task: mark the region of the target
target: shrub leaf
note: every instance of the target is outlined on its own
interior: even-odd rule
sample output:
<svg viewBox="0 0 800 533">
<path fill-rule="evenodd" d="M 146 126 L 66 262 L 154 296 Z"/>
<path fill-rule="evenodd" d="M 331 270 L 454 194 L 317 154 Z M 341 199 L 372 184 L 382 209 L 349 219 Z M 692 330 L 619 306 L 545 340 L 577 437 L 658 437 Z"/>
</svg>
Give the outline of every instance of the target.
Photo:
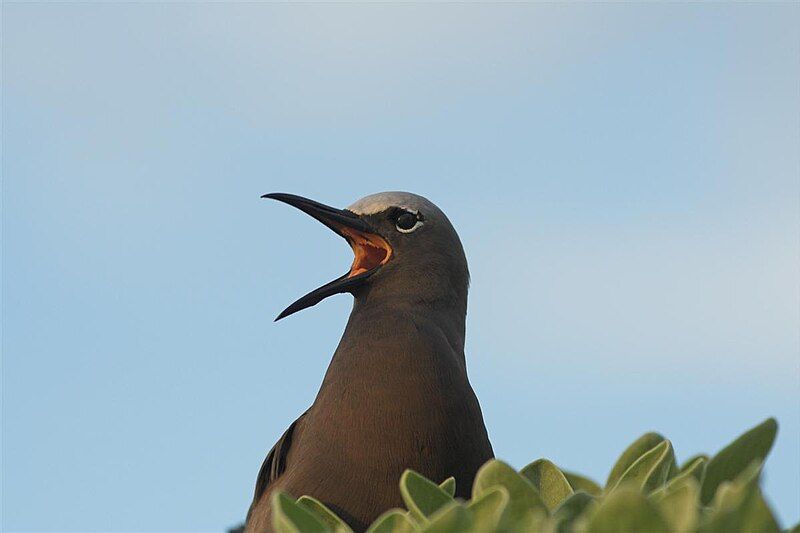
<svg viewBox="0 0 800 533">
<path fill-rule="evenodd" d="M 509 495 L 507 490 L 501 486 L 495 486 L 482 494 L 481 496 L 475 498 L 467 505 L 467 509 L 471 511 L 473 516 L 473 526 L 476 531 L 492 531 L 496 529 L 499 524 L 507 505 L 509 501 Z"/>
<path fill-rule="evenodd" d="M 379 516 L 375 521 L 368 529 L 366 533 L 412 533 L 418 530 L 417 528 L 406 512 L 400 509 L 392 509 Z"/>
<path fill-rule="evenodd" d="M 572 523 L 585 512 L 588 507 L 594 503 L 595 498 L 586 492 L 581 491 L 577 491 L 562 502 L 554 512 L 552 516 L 553 524 L 553 530 L 558 533 L 565 533 L 571 530 Z"/>
<path fill-rule="evenodd" d="M 734 481 L 725 481 L 719 486 L 712 503 L 711 510 L 706 520 L 698 530 L 704 533 L 714 533 L 724 531 L 734 531 L 768 533 L 778 533 L 780 529 L 771 511 L 761 495 L 758 485 L 761 469 L 761 464 L 754 460 Z"/>
<path fill-rule="evenodd" d="M 562 472 L 551 462 L 545 459 L 539 459 L 523 468 L 520 473 L 531 482 L 533 486 L 537 489 L 542 500 L 550 512 L 553 511 L 559 504 L 574 492 L 569 482 Z"/>
<path fill-rule="evenodd" d="M 321 502 L 312 497 L 304 495 L 297 500 L 297 504 L 309 511 L 328 526 L 334 533 L 352 533 L 352 529 L 341 519 L 337 515 Z"/>
<path fill-rule="evenodd" d="M 412 470 L 408 469 L 403 474 L 400 481 L 400 490 L 402 498 L 411 514 L 413 518 L 422 523 L 427 522 L 428 517 L 444 506 L 453 501 L 452 497 L 435 483 L 429 480 L 423 476 Z"/>
<path fill-rule="evenodd" d="M 597 508 L 588 521 L 586 529 L 587 533 L 617 533 L 626 532 L 669 533 L 669 526 L 656 507 L 641 492 L 628 487 L 615 491 L 607 496 Z"/>
<path fill-rule="evenodd" d="M 423 527 L 422 531 L 429 533 L 452 533 L 468 531 L 472 525 L 472 519 L 471 512 L 457 502 L 453 501 L 446 505 L 431 516 L 430 522 Z"/>
<path fill-rule="evenodd" d="M 692 476 L 684 477 L 682 481 L 671 485 L 672 489 L 666 489 L 657 503 L 661 513 L 668 523 L 673 533 L 689 533 L 695 530 L 698 517 L 698 510 L 699 484 Z"/>
<path fill-rule="evenodd" d="M 331 530 L 324 522 L 316 517 L 313 513 L 297 503 L 294 499 L 280 491 L 276 491 L 271 498 L 273 527 L 277 533 L 329 533 Z"/>
<path fill-rule="evenodd" d="M 665 440 L 663 436 L 657 433 L 649 432 L 640 437 L 630 445 L 626 449 L 620 456 L 610 472 L 605 485 L 607 489 L 616 486 L 618 481 L 629 467 L 644 454 Z"/>
<path fill-rule="evenodd" d="M 603 490 L 601 486 L 589 478 L 572 472 L 566 471 L 562 469 L 562 472 L 574 491 L 576 492 L 581 490 L 593 496 L 599 496 Z"/>
<path fill-rule="evenodd" d="M 456 487 L 456 483 L 455 478 L 451 476 L 438 485 L 444 492 L 448 494 L 452 497 L 454 496 Z"/>
<path fill-rule="evenodd" d="M 656 446 L 638 458 L 624 473 L 618 480 L 616 485 L 612 486 L 612 490 L 624 484 L 630 484 L 643 492 L 648 493 L 664 485 L 674 460 L 674 454 L 670 441 L 664 439 Z"/>
<path fill-rule="evenodd" d="M 774 418 L 770 418 L 746 432 L 714 456 L 707 464 L 701 490 L 701 502 L 705 505 L 711 502 L 720 485 L 725 481 L 731 481 L 741 474 L 753 461 L 762 462 L 769 452 L 773 444 L 777 431 L 777 423 Z"/>
<path fill-rule="evenodd" d="M 509 501 L 502 516 L 500 529 L 517 530 L 534 530 L 541 519 L 547 515 L 547 509 L 533 485 L 506 463 L 493 459 L 482 466 L 479 470 L 474 481 L 472 494 L 474 499 L 497 486 L 503 487 L 508 493 Z"/>
</svg>

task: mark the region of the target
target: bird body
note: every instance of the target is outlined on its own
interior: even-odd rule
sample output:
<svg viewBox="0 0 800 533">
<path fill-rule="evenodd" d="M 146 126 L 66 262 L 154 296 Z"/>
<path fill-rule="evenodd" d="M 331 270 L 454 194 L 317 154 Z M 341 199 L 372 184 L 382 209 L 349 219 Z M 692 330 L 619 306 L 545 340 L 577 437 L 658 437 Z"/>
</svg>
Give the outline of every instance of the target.
<svg viewBox="0 0 800 533">
<path fill-rule="evenodd" d="M 389 244 L 391 259 L 381 264 L 368 281 L 349 288 L 356 300 L 342 338 L 334 354 L 314 403 L 284 434 L 268 456 L 259 475 L 246 526 L 247 533 L 260 533 L 271 529 L 270 495 L 280 489 L 294 496 L 309 495 L 319 499 L 357 530 L 363 530 L 383 512 L 402 503 L 397 483 L 405 468 L 413 469 L 438 482 L 454 475 L 458 496 L 468 497 L 476 470 L 493 455 L 478 402 L 467 377 L 464 354 L 464 340 L 468 273 L 460 241 L 444 215 L 424 198 L 415 203 L 425 209 L 427 240 L 414 242 L 390 234 L 382 212 L 393 208 L 411 209 L 415 206 L 400 206 L 396 195 L 388 207 L 370 214 L 351 205 L 352 213 L 369 220 L 370 227 Z M 438 248 L 438 252 L 424 256 L 427 247 Z M 358 251 L 351 272 L 357 271 Z"/>
</svg>

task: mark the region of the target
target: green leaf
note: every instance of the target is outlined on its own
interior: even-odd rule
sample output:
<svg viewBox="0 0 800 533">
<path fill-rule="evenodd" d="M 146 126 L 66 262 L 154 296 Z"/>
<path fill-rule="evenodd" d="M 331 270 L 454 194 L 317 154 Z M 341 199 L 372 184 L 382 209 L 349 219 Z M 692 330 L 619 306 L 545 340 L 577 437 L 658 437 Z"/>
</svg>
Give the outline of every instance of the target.
<svg viewBox="0 0 800 533">
<path fill-rule="evenodd" d="M 326 524 L 330 529 L 336 533 L 352 533 L 352 529 L 332 511 L 322 503 L 313 497 L 303 495 L 297 501 L 298 505 L 305 508 Z"/>
<path fill-rule="evenodd" d="M 531 482 L 538 492 L 549 511 L 554 510 L 560 503 L 574 492 L 566 477 L 553 463 L 545 459 L 539 459 L 523 468 L 520 473 Z"/>
<path fill-rule="evenodd" d="M 669 533 L 669 526 L 656 507 L 640 492 L 631 488 L 621 488 L 606 496 L 586 523 L 586 533 L 645 533 Z"/>
<path fill-rule="evenodd" d="M 674 461 L 674 453 L 670 441 L 665 440 L 638 458 L 624 473 L 612 487 L 612 491 L 620 486 L 630 484 L 643 492 L 648 493 L 665 484 L 670 468 Z"/>
<path fill-rule="evenodd" d="M 547 517 L 547 509 L 533 485 L 506 463 L 493 459 L 484 464 L 477 472 L 472 491 L 473 500 L 496 487 L 502 487 L 508 492 L 509 500 L 502 518 L 500 528 L 506 530 L 534 530 L 543 517 Z"/>
<path fill-rule="evenodd" d="M 455 495 L 456 483 L 455 478 L 451 476 L 438 485 L 441 489 L 452 497 Z"/>
<path fill-rule="evenodd" d="M 688 462 L 681 466 L 679 474 L 669 482 L 671 483 L 691 477 L 696 480 L 699 485 L 702 481 L 705 470 L 708 460 L 707 456 L 697 456 L 690 462 Z"/>
<path fill-rule="evenodd" d="M 495 530 L 500 522 L 509 500 L 509 495 L 507 490 L 501 486 L 495 486 L 473 500 L 467 505 L 467 509 L 471 511 L 473 516 L 473 527 L 475 531 L 479 532 Z"/>
<path fill-rule="evenodd" d="M 777 423 L 774 418 L 770 418 L 745 433 L 714 456 L 707 464 L 701 490 L 701 502 L 705 505 L 711 502 L 720 485 L 725 481 L 733 480 L 745 470 L 754 461 L 762 462 L 768 454 L 773 444 L 777 431 Z"/>
<path fill-rule="evenodd" d="M 665 486 L 650 493 L 650 497 L 657 498 L 662 497 L 669 492 L 675 490 L 690 480 L 695 481 L 698 485 L 698 490 L 701 485 L 706 462 L 707 458 L 702 456 L 698 456 L 690 463 L 685 465 L 681 468 L 680 473 L 668 481 Z"/>
<path fill-rule="evenodd" d="M 292 498 L 283 492 L 278 491 L 273 493 L 271 499 L 273 528 L 278 533 L 328 533 L 331 531 L 325 523 L 319 519 L 311 512 L 301 506 Z"/>
<path fill-rule="evenodd" d="M 704 459 L 704 465 L 710 459 L 708 455 L 704 454 L 697 454 L 692 456 L 683 462 L 680 467 L 680 472 L 682 473 L 693 466 L 699 459 Z"/>
<path fill-rule="evenodd" d="M 472 517 L 471 512 L 457 502 L 452 501 L 447 505 L 440 509 L 430 517 L 430 522 L 423 527 L 422 531 L 429 533 L 457 533 L 466 531 L 470 529 L 472 525 Z"/>
<path fill-rule="evenodd" d="M 678 475 L 680 472 L 675 455 L 673 449 L 673 452 L 669 466 L 667 472 L 666 481 L 670 480 Z"/>
<path fill-rule="evenodd" d="M 651 432 L 643 435 L 626 448 L 613 467 L 606 482 L 606 488 L 614 487 L 622 476 L 634 462 L 647 452 L 665 440 L 664 436 Z"/>
<path fill-rule="evenodd" d="M 701 526 L 700 531 L 704 533 L 725 533 L 733 531 L 767 533 L 778 533 L 780 529 L 769 507 L 764 500 L 758 486 L 761 468 L 760 464 L 754 461 L 733 481 L 725 481 L 720 485 L 712 503 L 711 509 L 706 521 Z"/>
<path fill-rule="evenodd" d="M 587 493 L 582 491 L 577 491 L 561 503 L 552 515 L 553 527 L 553 531 L 560 533 L 566 533 L 572 530 L 572 525 L 587 509 L 595 501 L 594 497 Z"/>
<path fill-rule="evenodd" d="M 758 487 L 755 487 L 751 496 L 742 507 L 741 531 L 753 532 L 776 533 L 780 532 L 780 527 L 771 509 L 765 500 L 761 491 Z"/>
<path fill-rule="evenodd" d="M 789 529 L 787 529 L 785 533 L 800 533 L 800 523 L 796 524 L 796 525 Z"/>
<path fill-rule="evenodd" d="M 562 472 L 575 492 L 582 490 L 583 491 L 594 496 L 599 496 L 602 492 L 603 489 L 594 481 L 588 478 L 575 473 L 562 470 Z"/>
<path fill-rule="evenodd" d="M 422 523 L 426 522 L 428 517 L 447 504 L 453 501 L 452 497 L 439 486 L 413 470 L 407 469 L 403 474 L 400 481 L 400 490 L 402 498 L 411 514 L 413 518 Z"/>
<path fill-rule="evenodd" d="M 415 524 L 408 516 L 406 512 L 400 509 L 391 509 L 378 517 L 368 529 L 366 533 L 413 533 L 418 530 Z"/>
<path fill-rule="evenodd" d="M 689 533 L 694 531 L 698 518 L 698 506 L 699 484 L 692 476 L 683 478 L 682 482 L 674 485 L 672 490 L 667 489 L 657 503 L 662 515 L 668 523 L 673 533 Z"/>
</svg>

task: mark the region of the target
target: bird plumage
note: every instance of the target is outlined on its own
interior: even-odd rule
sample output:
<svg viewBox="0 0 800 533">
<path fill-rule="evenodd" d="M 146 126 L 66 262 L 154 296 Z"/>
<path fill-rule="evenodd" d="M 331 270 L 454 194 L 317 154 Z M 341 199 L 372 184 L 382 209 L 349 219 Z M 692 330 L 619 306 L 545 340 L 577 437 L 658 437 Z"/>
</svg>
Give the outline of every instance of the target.
<svg viewBox="0 0 800 533">
<path fill-rule="evenodd" d="M 246 526 L 248 533 L 262 533 L 271 529 L 270 494 L 280 489 L 296 497 L 306 494 L 321 500 L 357 530 L 363 530 L 382 512 L 402 504 L 397 482 L 405 468 L 417 470 L 428 478 L 441 481 L 452 475 L 456 478 L 457 495 L 468 498 L 475 471 L 493 455 L 478 402 L 468 380 L 464 355 L 466 300 L 469 276 L 461 243 L 445 215 L 425 199 L 404 192 L 403 205 L 384 197 L 385 208 L 357 215 L 392 245 L 392 259 L 380 266 L 363 282 L 350 289 L 356 299 L 348 322 L 313 405 L 289 427 L 269 453 L 260 471 Z M 406 235 L 392 231 L 395 218 L 387 212 L 394 208 L 417 209 L 424 215 L 423 230 Z"/>
</svg>

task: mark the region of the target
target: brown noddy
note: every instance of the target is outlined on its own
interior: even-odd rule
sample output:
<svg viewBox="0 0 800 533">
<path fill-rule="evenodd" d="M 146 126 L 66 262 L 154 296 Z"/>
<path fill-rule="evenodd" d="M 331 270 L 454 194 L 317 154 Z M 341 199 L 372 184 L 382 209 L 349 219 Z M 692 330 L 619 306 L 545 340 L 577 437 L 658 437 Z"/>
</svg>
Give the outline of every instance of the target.
<svg viewBox="0 0 800 533">
<path fill-rule="evenodd" d="M 478 401 L 467 377 L 464 349 L 469 274 L 463 247 L 450 221 L 440 209 L 422 196 L 401 192 L 386 192 L 365 197 L 342 211 L 296 195 L 277 193 L 262 196 L 284 202 L 312 216 L 346 239 L 356 255 L 348 273 L 300 298 L 280 314 L 276 320 L 313 305 L 330 295 L 349 291 L 355 302 L 344 332 L 312 406 L 289 426 L 268 454 L 260 470 L 246 524 L 247 533 L 271 531 L 270 495 L 278 489 L 297 497 L 309 494 L 324 503 L 359 532 L 386 510 L 403 505 L 397 481 L 408 467 L 439 483 L 452 475 L 456 480 L 456 496 L 468 499 L 476 470 L 493 455 Z"/>
</svg>

